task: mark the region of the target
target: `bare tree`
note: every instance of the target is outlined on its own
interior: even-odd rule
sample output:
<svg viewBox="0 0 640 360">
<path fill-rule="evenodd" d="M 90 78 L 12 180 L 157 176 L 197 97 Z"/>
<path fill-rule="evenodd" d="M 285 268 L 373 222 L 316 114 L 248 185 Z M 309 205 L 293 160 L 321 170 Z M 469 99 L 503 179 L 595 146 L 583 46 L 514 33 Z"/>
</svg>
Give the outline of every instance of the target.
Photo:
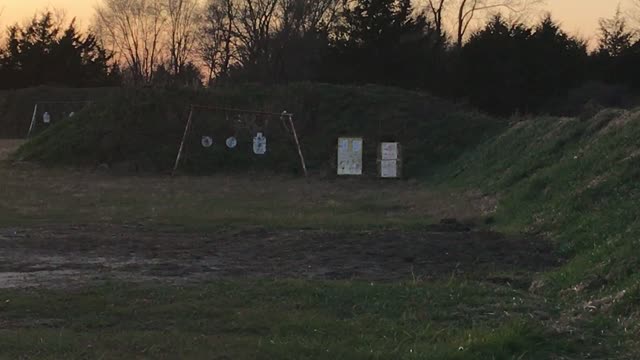
<svg viewBox="0 0 640 360">
<path fill-rule="evenodd" d="M 327 50 L 328 38 L 340 28 L 339 14 L 346 2 L 341 0 L 280 0 L 278 4 L 276 27 L 270 43 L 268 67 L 269 71 L 268 76 L 279 81 L 286 81 L 313 78 L 317 73 L 318 66 L 321 62 L 323 55 Z"/>
<path fill-rule="evenodd" d="M 240 0 L 236 2 L 237 10 L 237 17 L 234 23 L 234 32 L 243 50 L 240 54 L 239 61 L 245 66 L 253 64 L 263 58 L 268 53 L 269 41 L 277 23 L 275 18 L 277 6 L 280 0 Z"/>
<path fill-rule="evenodd" d="M 335 25 L 335 20 L 340 8 L 344 1 L 340 0 L 279 0 L 278 13 L 280 27 L 279 31 L 293 31 L 299 33 L 306 33 L 323 31 L 327 31 L 331 26 Z"/>
<path fill-rule="evenodd" d="M 184 67 L 192 58 L 196 41 L 197 33 L 201 25 L 202 19 L 200 5 L 198 0 L 164 0 L 168 16 L 168 47 L 170 58 L 170 63 L 171 69 L 174 75 L 180 74 Z"/>
<path fill-rule="evenodd" d="M 516 22 L 537 6 L 543 3 L 543 0 L 461 0 L 457 6 L 456 29 L 456 43 L 458 47 L 462 46 L 465 37 L 469 30 L 470 26 L 477 17 L 479 13 L 495 11 L 505 11 L 512 15 L 512 21 Z"/>
<path fill-rule="evenodd" d="M 208 71 L 208 83 L 212 82 L 214 78 L 227 77 L 232 61 L 236 56 L 236 41 L 234 33 L 236 17 L 236 11 L 233 0 L 210 0 L 207 6 L 206 15 L 203 22 L 198 44 L 198 53 L 204 65 Z"/>
<path fill-rule="evenodd" d="M 260 62 L 267 58 L 271 40 L 278 22 L 276 11 L 280 0 L 212 0 L 209 7 L 209 18 L 207 22 L 208 31 L 212 41 L 207 49 L 210 65 L 215 65 L 211 60 L 218 58 L 216 66 L 220 74 L 227 74 L 232 62 L 246 68 L 261 69 Z M 223 48 L 212 48 L 211 45 L 223 46 Z"/>
<path fill-rule="evenodd" d="M 284 58 L 285 48 L 302 40 L 306 34 L 315 34 L 328 31 L 329 28 L 336 25 L 336 17 L 339 7 L 346 0 L 208 0 L 207 14 L 199 49 L 201 59 L 209 71 L 209 81 L 226 76 L 232 66 L 237 65 L 263 72 L 271 65 L 265 63 Z"/>
<path fill-rule="evenodd" d="M 168 21 L 164 5 L 161 0 L 104 0 L 102 5 L 97 6 L 94 26 L 97 33 L 101 36 L 103 43 L 121 59 L 127 65 L 133 76 L 134 83 L 148 83 L 152 81 L 155 69 L 162 61 L 163 36 Z"/>
<path fill-rule="evenodd" d="M 428 0 L 427 13 L 431 14 L 434 25 L 436 31 L 440 36 L 444 35 L 443 20 L 444 11 L 447 4 L 447 0 Z"/>
<path fill-rule="evenodd" d="M 512 22 L 516 22 L 545 2 L 542 0 L 423 0 L 427 12 L 439 34 L 443 35 L 445 31 L 446 21 L 448 15 L 451 19 L 451 27 L 455 37 L 455 44 L 459 47 L 461 47 L 466 36 L 474 23 L 482 17 L 478 16 L 483 13 L 498 12 L 507 12 L 512 18 Z"/>
</svg>

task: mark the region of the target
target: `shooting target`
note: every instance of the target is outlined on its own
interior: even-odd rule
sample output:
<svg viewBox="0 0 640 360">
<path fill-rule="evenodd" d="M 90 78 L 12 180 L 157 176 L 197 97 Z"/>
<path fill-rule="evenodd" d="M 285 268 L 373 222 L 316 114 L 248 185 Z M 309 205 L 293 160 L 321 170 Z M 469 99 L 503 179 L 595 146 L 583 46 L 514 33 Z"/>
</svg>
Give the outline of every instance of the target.
<svg viewBox="0 0 640 360">
<path fill-rule="evenodd" d="M 266 154 L 267 150 L 267 138 L 262 134 L 264 133 L 259 132 L 256 136 L 253 141 L 253 150 L 256 155 L 262 155 Z"/>
<path fill-rule="evenodd" d="M 233 136 L 226 139 L 226 146 L 230 149 L 234 149 L 237 145 L 237 139 Z"/>
<path fill-rule="evenodd" d="M 51 121 L 51 117 L 49 113 L 47 112 L 46 111 L 43 115 L 43 121 L 45 124 L 49 124 Z"/>
<path fill-rule="evenodd" d="M 213 144 L 213 139 L 209 136 L 203 136 L 201 140 L 201 145 L 205 148 L 210 148 Z"/>
</svg>

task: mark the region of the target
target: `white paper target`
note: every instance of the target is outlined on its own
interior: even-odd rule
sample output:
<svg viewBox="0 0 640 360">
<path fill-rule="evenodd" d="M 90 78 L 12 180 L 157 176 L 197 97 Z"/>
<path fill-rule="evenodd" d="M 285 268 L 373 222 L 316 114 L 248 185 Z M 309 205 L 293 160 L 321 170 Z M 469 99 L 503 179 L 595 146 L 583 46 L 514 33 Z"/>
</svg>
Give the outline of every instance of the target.
<svg viewBox="0 0 640 360">
<path fill-rule="evenodd" d="M 362 167 L 363 161 L 363 138 L 338 138 L 338 158 L 337 171 L 338 175 L 362 175 L 363 171 Z"/>
<path fill-rule="evenodd" d="M 253 150 L 256 155 L 262 155 L 266 154 L 267 150 L 267 138 L 262 134 L 264 133 L 259 132 L 253 140 Z"/>
<path fill-rule="evenodd" d="M 75 113 L 76 112 L 72 112 L 69 114 L 69 118 L 70 118 L 74 117 Z"/>
<path fill-rule="evenodd" d="M 45 124 L 49 124 L 51 121 L 51 117 L 49 113 L 47 112 L 46 111 L 43 115 L 43 121 Z"/>
<path fill-rule="evenodd" d="M 213 144 L 213 139 L 209 136 L 203 136 L 201 140 L 201 145 L 205 148 L 210 148 Z"/>
<path fill-rule="evenodd" d="M 226 139 L 226 145 L 229 149 L 233 149 L 236 148 L 237 144 L 237 139 L 234 137 L 230 137 Z"/>
<path fill-rule="evenodd" d="M 382 178 L 398 178 L 398 161 L 396 160 L 382 160 L 380 166 L 381 166 L 380 170 L 380 174 Z"/>
<path fill-rule="evenodd" d="M 381 159 L 384 160 L 397 160 L 399 157 L 399 152 L 398 147 L 399 149 L 399 144 L 395 142 L 391 143 L 392 142 L 381 143 Z"/>
</svg>

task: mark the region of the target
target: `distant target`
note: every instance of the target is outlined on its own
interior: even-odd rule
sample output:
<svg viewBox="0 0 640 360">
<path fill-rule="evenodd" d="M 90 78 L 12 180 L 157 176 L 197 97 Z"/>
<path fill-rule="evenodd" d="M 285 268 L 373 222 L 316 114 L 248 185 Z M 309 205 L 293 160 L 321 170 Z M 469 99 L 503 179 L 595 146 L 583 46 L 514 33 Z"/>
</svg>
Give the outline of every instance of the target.
<svg viewBox="0 0 640 360">
<path fill-rule="evenodd" d="M 253 141 L 253 150 L 256 155 L 262 155 L 266 154 L 267 150 L 267 139 L 263 134 L 262 132 L 258 132 Z"/>
<path fill-rule="evenodd" d="M 213 147 L 213 141 L 212 137 L 208 136 L 203 136 L 201 140 L 201 145 L 205 148 L 210 148 L 212 145 Z"/>
<path fill-rule="evenodd" d="M 226 145 L 229 149 L 233 149 L 236 148 L 237 144 L 237 139 L 233 136 L 226 139 Z"/>
<path fill-rule="evenodd" d="M 46 125 L 47 124 L 51 123 L 51 117 L 49 113 L 47 112 L 46 111 L 43 115 L 43 121 Z"/>
</svg>

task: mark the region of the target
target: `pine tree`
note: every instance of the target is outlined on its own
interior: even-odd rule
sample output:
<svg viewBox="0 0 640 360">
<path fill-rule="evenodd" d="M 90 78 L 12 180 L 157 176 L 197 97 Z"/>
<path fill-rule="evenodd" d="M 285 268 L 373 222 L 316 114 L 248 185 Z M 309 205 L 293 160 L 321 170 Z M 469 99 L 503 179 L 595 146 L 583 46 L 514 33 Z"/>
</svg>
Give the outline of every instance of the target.
<svg viewBox="0 0 640 360">
<path fill-rule="evenodd" d="M 634 40 L 634 34 L 629 30 L 625 19 L 622 15 L 619 5 L 614 16 L 615 17 L 608 19 L 600 19 L 599 24 L 600 36 L 599 41 L 598 52 L 602 55 L 616 57 L 623 55 L 631 46 Z"/>
<path fill-rule="evenodd" d="M 25 27 L 17 25 L 10 27 L 8 40 L 0 56 L 0 72 L 5 80 L 1 85 L 6 88 L 26 87 L 44 84 L 57 84 L 71 86 L 95 86 L 107 84 L 109 77 L 109 55 L 98 43 L 94 35 L 90 34 L 83 35 L 78 32 L 73 20 L 65 30 L 56 24 L 52 12 L 46 12 L 35 18 Z"/>
</svg>

